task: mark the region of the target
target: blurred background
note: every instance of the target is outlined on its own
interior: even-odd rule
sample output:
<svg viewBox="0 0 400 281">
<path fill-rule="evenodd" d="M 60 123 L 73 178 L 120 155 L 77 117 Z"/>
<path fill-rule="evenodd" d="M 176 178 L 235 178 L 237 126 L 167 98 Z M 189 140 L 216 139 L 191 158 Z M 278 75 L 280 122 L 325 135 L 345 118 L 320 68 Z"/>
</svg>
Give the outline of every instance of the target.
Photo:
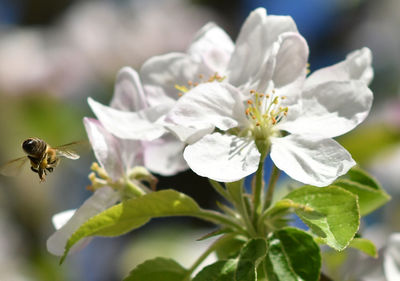
<svg viewBox="0 0 400 281">
<path fill-rule="evenodd" d="M 373 51 L 375 77 L 370 87 L 374 91 L 375 100 L 371 114 L 362 125 L 338 140 L 352 153 L 355 160 L 374 175 L 392 197 L 392 201 L 363 221 L 362 229 L 378 246 L 383 246 L 389 234 L 400 230 L 400 222 L 397 218 L 400 213 L 400 46 L 400 2 L 396 0 L 268 0 L 263 1 L 239 0 L 124 0 L 107 1 L 58 0 L 0 0 L 0 163 L 22 156 L 21 143 L 24 139 L 34 136 L 42 138 L 54 146 L 87 138 L 82 123 L 83 116 L 93 116 L 85 100 L 90 96 L 107 105 L 111 98 L 115 76 L 120 67 L 128 65 L 136 69 L 149 57 L 172 51 L 185 51 L 196 31 L 212 20 L 222 27 L 235 39 L 241 25 L 251 10 L 261 6 L 266 7 L 269 14 L 291 15 L 310 46 L 310 69 L 314 70 L 340 61 L 352 50 L 367 46 Z M 114 239 L 97 238 L 84 250 L 68 258 L 62 266 L 58 265 L 59 259 L 47 253 L 46 240 L 54 230 L 51 221 L 52 215 L 63 210 L 78 207 L 91 193 L 84 188 L 90 183 L 87 177 L 93 156 L 89 150 L 79 161 L 62 161 L 56 172 L 50 175 L 44 183 L 39 184 L 37 175 L 30 172 L 28 166 L 17 178 L 0 177 L 0 281 L 32 280 L 105 281 L 121 280 L 137 263 L 156 256 L 172 256 L 188 267 L 207 243 L 193 241 L 212 229 L 212 226 L 196 220 L 182 219 L 162 219 L 130 234 Z M 197 177 L 190 172 L 185 172 L 175 177 L 160 179 L 159 188 L 175 188 L 196 198 L 202 207 L 213 208 L 218 198 L 204 179 Z M 345 251 L 340 256 L 328 255 L 325 270 L 328 275 L 343 280 L 357 280 L 340 264 L 352 254 Z"/>
</svg>

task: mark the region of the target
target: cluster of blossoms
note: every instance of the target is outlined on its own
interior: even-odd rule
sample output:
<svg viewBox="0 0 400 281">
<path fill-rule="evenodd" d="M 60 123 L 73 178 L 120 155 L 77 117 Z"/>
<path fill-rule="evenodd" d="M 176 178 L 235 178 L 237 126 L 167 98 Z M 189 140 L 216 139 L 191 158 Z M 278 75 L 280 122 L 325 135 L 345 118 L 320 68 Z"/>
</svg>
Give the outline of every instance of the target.
<svg viewBox="0 0 400 281">
<path fill-rule="evenodd" d="M 269 155 L 277 168 L 283 171 L 296 181 L 317 186 L 326 186 L 348 171 L 355 163 L 350 154 L 332 138 L 343 134 L 353 129 L 365 119 L 371 107 L 373 96 L 368 86 L 373 76 L 370 50 L 365 48 L 352 52 L 344 61 L 308 74 L 308 46 L 291 17 L 267 15 L 265 10 L 260 8 L 252 12 L 243 25 L 235 44 L 222 29 L 212 23 L 206 25 L 197 34 L 185 53 L 171 53 L 151 58 L 145 62 L 139 72 L 125 66 L 118 74 L 113 99 L 108 107 L 89 98 L 88 102 L 98 120 L 85 118 L 84 123 L 95 154 L 100 166 L 93 166 L 99 177 L 91 175 L 93 194 L 72 216 L 48 241 L 48 248 L 52 253 L 62 254 L 66 240 L 84 221 L 126 197 L 132 197 L 151 192 L 142 181 L 153 183 L 155 179 L 143 166 L 152 172 L 163 175 L 172 175 L 189 168 L 199 175 L 221 182 L 231 182 L 239 180 L 263 168 L 264 159 Z"/>
</svg>

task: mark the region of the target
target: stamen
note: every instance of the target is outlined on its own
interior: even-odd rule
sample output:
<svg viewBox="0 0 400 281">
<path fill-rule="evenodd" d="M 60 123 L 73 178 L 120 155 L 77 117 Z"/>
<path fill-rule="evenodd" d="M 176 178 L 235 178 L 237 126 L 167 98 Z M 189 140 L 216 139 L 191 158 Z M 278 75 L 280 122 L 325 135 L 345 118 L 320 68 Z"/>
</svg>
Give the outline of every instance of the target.
<svg viewBox="0 0 400 281">
<path fill-rule="evenodd" d="M 274 88 L 267 94 L 258 92 L 253 89 L 249 91 L 252 97 L 246 101 L 249 106 L 245 109 L 245 113 L 252 122 L 254 127 L 262 128 L 257 130 L 257 134 L 261 133 L 264 137 L 270 134 L 271 126 L 272 126 L 278 123 L 286 116 L 288 111 L 288 107 L 280 106 L 280 102 L 286 99 L 286 96 L 277 96 Z"/>
</svg>

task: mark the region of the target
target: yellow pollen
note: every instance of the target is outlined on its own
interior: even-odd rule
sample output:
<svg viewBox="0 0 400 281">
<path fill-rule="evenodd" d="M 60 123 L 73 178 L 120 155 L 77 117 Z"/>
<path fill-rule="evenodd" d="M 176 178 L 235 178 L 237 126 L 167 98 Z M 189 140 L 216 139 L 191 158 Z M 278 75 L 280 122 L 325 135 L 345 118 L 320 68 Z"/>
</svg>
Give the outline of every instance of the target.
<svg viewBox="0 0 400 281">
<path fill-rule="evenodd" d="M 286 96 L 280 96 L 275 93 L 276 89 L 272 89 L 267 93 L 258 92 L 253 89 L 249 91 L 252 96 L 246 101 L 249 106 L 245 109 L 245 113 L 248 117 L 253 125 L 253 128 L 257 127 L 260 128 L 256 130 L 257 134 L 262 134 L 263 138 L 270 134 L 272 131 L 271 127 L 276 124 L 282 121 L 282 120 L 286 115 L 287 117 L 288 107 L 280 106 L 281 101 L 287 98 Z"/>
<path fill-rule="evenodd" d="M 204 75 L 203 74 L 199 74 L 199 78 L 202 79 L 204 78 Z"/>
</svg>

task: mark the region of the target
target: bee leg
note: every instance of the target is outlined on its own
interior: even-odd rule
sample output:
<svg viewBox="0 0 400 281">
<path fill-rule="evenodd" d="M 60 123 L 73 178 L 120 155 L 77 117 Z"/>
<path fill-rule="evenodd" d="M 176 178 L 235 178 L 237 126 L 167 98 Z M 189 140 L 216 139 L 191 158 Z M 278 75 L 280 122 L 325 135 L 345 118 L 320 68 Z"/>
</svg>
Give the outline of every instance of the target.
<svg viewBox="0 0 400 281">
<path fill-rule="evenodd" d="M 51 173 L 51 171 L 52 173 L 54 168 L 52 167 L 47 167 L 46 170 Z"/>
<path fill-rule="evenodd" d="M 31 170 L 36 173 L 38 173 L 40 172 L 36 169 L 32 167 L 31 166 Z"/>
</svg>

